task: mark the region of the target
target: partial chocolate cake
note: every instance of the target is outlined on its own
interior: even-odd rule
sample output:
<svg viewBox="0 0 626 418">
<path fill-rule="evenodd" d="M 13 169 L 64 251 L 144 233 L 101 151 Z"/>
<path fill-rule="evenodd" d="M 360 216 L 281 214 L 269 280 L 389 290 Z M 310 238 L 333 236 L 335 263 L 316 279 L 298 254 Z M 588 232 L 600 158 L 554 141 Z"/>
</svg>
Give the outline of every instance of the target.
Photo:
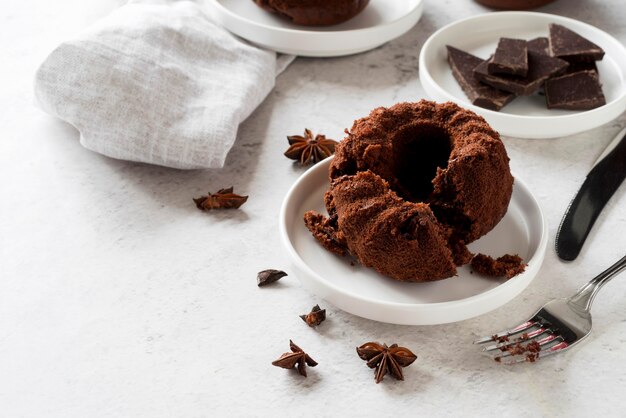
<svg viewBox="0 0 626 418">
<path fill-rule="evenodd" d="M 483 59 L 451 46 L 447 46 L 448 54 L 448 61 L 452 70 L 453 75 L 473 105 L 489 109 L 498 111 L 515 97 L 514 94 L 502 91 L 481 83 L 474 77 L 473 71 L 475 67 L 483 63 Z"/>
<path fill-rule="evenodd" d="M 370 0 L 253 0 L 257 5 L 266 10 L 292 21 L 294 24 L 308 26 L 326 26 L 338 24 L 348 20 L 360 13 L 368 4 Z"/>
<path fill-rule="evenodd" d="M 526 10 L 539 7 L 550 3 L 555 0 L 476 0 L 477 2 L 489 7 L 506 10 Z"/>
</svg>

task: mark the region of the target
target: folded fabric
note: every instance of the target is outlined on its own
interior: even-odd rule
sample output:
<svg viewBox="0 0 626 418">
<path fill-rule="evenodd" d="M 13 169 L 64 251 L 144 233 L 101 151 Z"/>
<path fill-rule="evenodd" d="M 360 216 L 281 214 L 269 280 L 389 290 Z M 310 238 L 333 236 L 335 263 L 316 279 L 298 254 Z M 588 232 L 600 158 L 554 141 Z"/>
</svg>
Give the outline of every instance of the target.
<svg viewBox="0 0 626 418">
<path fill-rule="evenodd" d="M 274 86 L 276 75 L 286 67 L 293 58 L 257 48 L 237 38 L 213 23 L 199 5 L 190 1 L 146 1 L 126 4 L 97 23 L 76 39 L 62 44 L 52 52 L 37 71 L 35 79 L 35 97 L 43 110 L 68 122 L 79 130 L 81 144 L 91 150 L 115 158 L 185 169 L 222 167 L 228 152 L 234 143 L 239 125 L 264 99 Z"/>
</svg>

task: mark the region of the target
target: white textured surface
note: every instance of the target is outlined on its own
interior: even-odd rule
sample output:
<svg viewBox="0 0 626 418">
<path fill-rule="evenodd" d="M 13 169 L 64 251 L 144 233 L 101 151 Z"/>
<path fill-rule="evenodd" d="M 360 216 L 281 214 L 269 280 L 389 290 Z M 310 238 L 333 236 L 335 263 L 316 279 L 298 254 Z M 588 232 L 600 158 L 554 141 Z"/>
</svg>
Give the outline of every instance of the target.
<svg viewBox="0 0 626 418">
<path fill-rule="evenodd" d="M 298 59 L 277 81 L 277 89 L 244 124 L 224 170 L 185 172 L 106 159 L 79 146 L 77 131 L 32 107 L 31 79 L 36 66 L 54 46 L 113 9 L 121 1 L 37 0 L 6 0 L 0 13 L 0 48 L 4 57 L 0 72 L 1 107 L 0 178 L 0 415 L 8 417 L 335 416 L 620 416 L 626 407 L 623 390 L 626 384 L 626 276 L 615 278 L 595 300 L 593 337 L 571 352 L 531 365 L 506 369 L 480 356 L 470 342 L 475 337 L 523 318 L 549 298 L 566 295 L 623 255 L 626 244 L 626 186 L 620 189 L 603 212 L 578 260 L 568 264 L 558 261 L 551 248 L 536 280 L 519 298 L 490 314 L 457 324 L 425 327 L 389 326 L 345 314 L 304 291 L 292 275 L 271 288 L 258 289 L 255 274 L 264 267 L 281 268 L 289 264 L 277 238 L 277 215 L 283 195 L 303 170 L 283 158 L 287 134 L 298 133 L 306 126 L 334 137 L 373 107 L 423 97 L 416 66 L 420 46 L 433 30 L 452 20 L 486 10 L 468 0 L 428 1 L 423 19 L 409 34 L 368 54 L 338 59 Z M 626 121 L 625 116 L 589 133 L 553 140 L 505 139 L 513 169 L 531 187 L 544 208 L 550 224 L 551 242 L 562 214 L 598 154 Z M 401 343 L 418 353 L 418 361 L 405 371 L 405 381 L 374 384 L 372 373 L 356 355 L 353 347 L 370 340 Z M 626 13 L 621 0 L 561 0 L 540 10 L 582 19 L 626 42 Z M 251 197 L 241 211 L 205 214 L 196 210 L 190 197 L 231 184 Z M 321 364 L 305 379 L 269 364 L 288 347 L 291 337 Z M 297 317 L 317 302 L 328 309 L 328 320 L 317 330 L 311 330 Z"/>
</svg>

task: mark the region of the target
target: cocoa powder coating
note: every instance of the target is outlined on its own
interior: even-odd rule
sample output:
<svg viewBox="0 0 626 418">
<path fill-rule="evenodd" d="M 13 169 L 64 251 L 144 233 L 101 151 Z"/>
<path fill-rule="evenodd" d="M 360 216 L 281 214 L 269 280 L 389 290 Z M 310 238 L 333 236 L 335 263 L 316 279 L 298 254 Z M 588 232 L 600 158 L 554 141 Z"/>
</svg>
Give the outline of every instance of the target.
<svg viewBox="0 0 626 418">
<path fill-rule="evenodd" d="M 417 103 L 401 103 L 391 107 L 374 109 L 369 116 L 356 121 L 345 139 L 337 146 L 335 157 L 330 167 L 331 187 L 324 197 L 329 218 L 311 211 L 304 214 L 305 224 L 324 247 L 339 254 L 350 253 L 364 265 L 396 280 L 418 282 L 442 279 L 456 274 L 456 266 L 467 263 L 472 257 L 465 246 L 490 231 L 505 214 L 511 197 L 513 182 L 505 149 L 497 133 L 480 116 L 453 103 L 440 104 L 423 100 Z"/>
</svg>

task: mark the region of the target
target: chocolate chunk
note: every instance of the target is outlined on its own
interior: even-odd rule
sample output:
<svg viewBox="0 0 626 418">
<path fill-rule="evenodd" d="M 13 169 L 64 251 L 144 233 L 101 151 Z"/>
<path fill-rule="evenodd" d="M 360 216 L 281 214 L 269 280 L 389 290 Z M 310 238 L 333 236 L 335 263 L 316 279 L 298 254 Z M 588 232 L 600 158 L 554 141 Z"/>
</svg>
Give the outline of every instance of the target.
<svg viewBox="0 0 626 418">
<path fill-rule="evenodd" d="M 604 105 L 606 101 L 602 91 L 597 72 L 591 71 L 583 71 L 569 74 L 547 80 L 545 86 L 547 108 L 554 108 L 574 110 L 586 110 L 595 108 Z"/>
<path fill-rule="evenodd" d="M 527 44 L 526 40 L 507 38 L 500 38 L 498 45 L 492 60 L 488 64 L 488 70 L 489 74 L 507 74 L 525 77 L 528 71 Z"/>
<path fill-rule="evenodd" d="M 527 77 L 519 77 L 507 75 L 492 75 L 488 73 L 488 62 L 482 63 L 475 68 L 474 73 L 477 79 L 495 88 L 524 96 L 530 95 L 537 91 L 542 84 L 550 77 L 561 74 L 565 71 L 568 66 L 567 62 L 560 59 L 529 51 L 528 55 L 529 63 L 529 69 Z"/>
<path fill-rule="evenodd" d="M 529 51 L 531 51 L 542 54 L 546 55 L 550 55 L 549 46 L 549 42 L 548 38 L 544 37 L 541 37 L 528 41 L 527 46 Z M 566 70 L 563 74 L 569 74 L 582 71 L 593 71 L 598 72 L 598 70 L 595 61 L 593 62 L 584 62 L 570 63 Z M 540 95 L 544 95 L 544 90 L 542 85 L 538 92 Z"/>
<path fill-rule="evenodd" d="M 570 63 L 569 67 L 567 69 L 564 74 L 570 74 L 583 71 L 593 71 L 597 73 L 598 73 L 598 70 L 595 61 L 593 62 L 584 62 Z"/>
<path fill-rule="evenodd" d="M 549 41 L 547 37 L 539 37 L 531 40 L 527 42 L 527 47 L 529 52 L 531 51 L 538 54 L 550 55 L 549 46 Z M 538 90 L 538 94 L 544 95 L 543 84 Z"/>
<path fill-rule="evenodd" d="M 516 96 L 510 93 L 504 92 L 481 83 L 474 77 L 473 71 L 475 67 L 485 61 L 480 58 L 451 46 L 447 46 L 448 54 L 448 61 L 452 70 L 453 75 L 469 99 L 474 105 L 489 109 L 498 111 Z"/>
<path fill-rule="evenodd" d="M 539 37 L 526 42 L 528 51 L 532 51 L 539 54 L 550 55 L 549 46 L 549 41 L 547 37 Z"/>
<path fill-rule="evenodd" d="M 565 60 L 569 62 L 591 62 L 602 59 L 604 55 L 603 49 L 594 43 L 565 27 L 557 24 L 549 24 L 549 42 L 551 55 Z"/>
</svg>

